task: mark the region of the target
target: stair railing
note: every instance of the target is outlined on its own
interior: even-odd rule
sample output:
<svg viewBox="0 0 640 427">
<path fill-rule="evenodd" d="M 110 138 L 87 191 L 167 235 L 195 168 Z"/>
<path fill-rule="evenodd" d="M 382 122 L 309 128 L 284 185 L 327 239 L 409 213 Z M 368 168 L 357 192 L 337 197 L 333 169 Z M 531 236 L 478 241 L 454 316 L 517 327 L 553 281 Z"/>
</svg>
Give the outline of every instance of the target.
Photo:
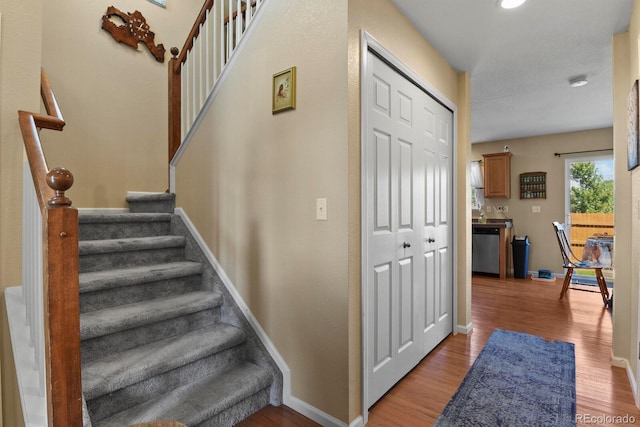
<svg viewBox="0 0 640 427">
<path fill-rule="evenodd" d="M 23 111 L 18 112 L 20 125 L 27 157 L 23 187 L 23 297 L 27 310 L 27 320 L 39 373 L 40 394 L 46 396 L 48 425 L 56 427 L 71 427 L 82 426 L 82 402 L 80 350 L 78 252 L 78 213 L 64 193 L 73 185 L 73 175 L 62 167 L 49 170 L 43 152 L 38 130 L 43 128 L 61 131 L 65 123 L 44 70 L 41 74 L 41 94 L 47 115 Z"/>
<path fill-rule="evenodd" d="M 212 91 L 214 86 L 264 0 L 251 0 L 248 5 L 244 0 L 206 0 L 193 26 L 181 51 L 175 47 L 171 48 L 172 58 L 169 63 L 169 161 L 171 161 L 190 129 Z"/>
</svg>

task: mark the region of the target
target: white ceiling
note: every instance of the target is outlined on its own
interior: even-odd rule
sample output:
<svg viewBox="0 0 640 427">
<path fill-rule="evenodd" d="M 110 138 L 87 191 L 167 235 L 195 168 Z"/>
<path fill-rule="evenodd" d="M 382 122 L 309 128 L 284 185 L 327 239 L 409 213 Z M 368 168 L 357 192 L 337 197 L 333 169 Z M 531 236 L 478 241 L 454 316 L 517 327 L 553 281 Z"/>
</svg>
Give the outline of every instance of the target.
<svg viewBox="0 0 640 427">
<path fill-rule="evenodd" d="M 391 0 L 399 9 L 456 70 L 468 72 L 471 78 L 472 143 L 599 128 L 612 126 L 612 35 L 627 31 L 634 0 L 529 0 L 518 9 L 506 10 L 497 6 L 497 0 Z M 589 82 L 586 86 L 575 88 L 569 87 L 569 79 L 585 73 Z"/>
</svg>

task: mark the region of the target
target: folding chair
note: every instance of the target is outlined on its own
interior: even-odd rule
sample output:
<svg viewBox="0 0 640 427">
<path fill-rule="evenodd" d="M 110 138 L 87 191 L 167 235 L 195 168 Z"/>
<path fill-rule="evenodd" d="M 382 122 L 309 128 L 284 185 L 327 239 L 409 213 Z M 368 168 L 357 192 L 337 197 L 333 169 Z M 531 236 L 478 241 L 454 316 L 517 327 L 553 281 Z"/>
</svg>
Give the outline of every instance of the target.
<svg viewBox="0 0 640 427">
<path fill-rule="evenodd" d="M 553 225 L 560 248 L 563 260 L 563 266 L 566 270 L 566 272 L 560 298 L 563 298 L 567 291 L 571 281 L 573 274 L 575 268 L 594 270 L 599 288 L 604 304 L 607 305 L 609 298 L 609 292 L 602 271 L 602 265 L 596 264 L 583 261 L 572 252 L 571 247 L 565 233 L 565 225 L 554 221 Z"/>
</svg>

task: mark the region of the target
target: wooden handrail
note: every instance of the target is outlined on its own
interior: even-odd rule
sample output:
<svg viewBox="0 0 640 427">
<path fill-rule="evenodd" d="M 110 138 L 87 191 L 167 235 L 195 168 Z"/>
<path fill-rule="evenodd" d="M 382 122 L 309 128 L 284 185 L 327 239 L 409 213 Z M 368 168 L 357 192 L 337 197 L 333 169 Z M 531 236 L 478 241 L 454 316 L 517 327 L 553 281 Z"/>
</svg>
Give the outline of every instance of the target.
<svg viewBox="0 0 640 427">
<path fill-rule="evenodd" d="M 48 169 L 37 130 L 35 120 L 35 114 L 23 111 L 18 111 L 19 121 L 25 148 L 36 191 L 36 194 L 41 211 L 45 209 L 48 201 L 54 196 L 54 190 L 45 185 Z"/>
<path fill-rule="evenodd" d="M 63 168 L 48 169 L 37 128 L 61 130 L 65 124 L 44 69 L 41 75 L 41 93 L 48 116 L 19 110 L 19 121 L 28 160 L 43 220 L 43 239 L 44 275 L 43 279 L 45 356 L 48 422 L 52 427 L 82 427 L 82 400 L 80 352 L 78 250 L 78 213 L 64 193 L 73 185 L 73 175 Z"/>
<path fill-rule="evenodd" d="M 48 116 L 45 116 L 47 120 L 55 124 L 55 128 L 47 127 L 47 128 L 61 131 L 65 124 L 61 111 L 59 107 L 54 93 L 49 81 L 48 76 L 45 71 L 41 68 L 41 96 Z M 45 125 L 40 127 L 46 127 Z"/>
</svg>

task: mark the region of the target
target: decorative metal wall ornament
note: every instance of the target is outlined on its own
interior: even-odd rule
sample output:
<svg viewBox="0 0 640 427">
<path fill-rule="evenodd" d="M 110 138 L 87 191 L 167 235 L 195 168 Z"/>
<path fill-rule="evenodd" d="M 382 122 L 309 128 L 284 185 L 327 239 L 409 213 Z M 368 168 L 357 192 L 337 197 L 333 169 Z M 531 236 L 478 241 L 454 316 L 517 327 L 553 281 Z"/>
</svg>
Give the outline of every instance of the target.
<svg viewBox="0 0 640 427">
<path fill-rule="evenodd" d="M 132 13 L 126 13 L 121 11 L 113 6 L 109 6 L 102 18 L 102 29 L 110 33 L 115 40 L 137 50 L 140 42 L 144 43 L 158 62 L 164 62 L 165 50 L 163 44 L 154 45 L 154 40 L 155 34 L 152 32 L 143 15 L 137 10 Z M 121 25 L 116 25 L 110 18 L 117 15 L 124 23 Z"/>
</svg>

